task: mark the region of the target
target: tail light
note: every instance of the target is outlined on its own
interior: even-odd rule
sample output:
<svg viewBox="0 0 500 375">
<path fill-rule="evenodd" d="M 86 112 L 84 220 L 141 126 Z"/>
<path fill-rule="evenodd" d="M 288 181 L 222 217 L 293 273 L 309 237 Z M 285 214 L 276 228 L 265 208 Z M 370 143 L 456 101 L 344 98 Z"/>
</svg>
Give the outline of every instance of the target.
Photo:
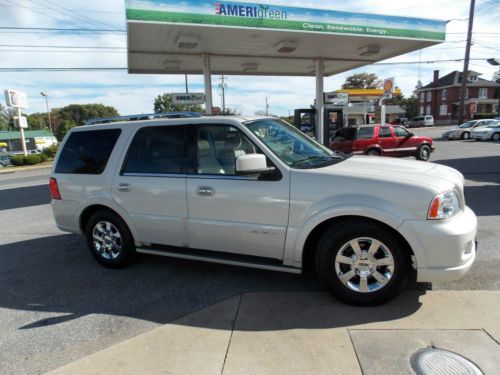
<svg viewBox="0 0 500 375">
<path fill-rule="evenodd" d="M 49 181 L 49 183 L 51 198 L 55 200 L 60 200 L 62 199 L 61 196 L 56 178 L 51 177 Z"/>
</svg>

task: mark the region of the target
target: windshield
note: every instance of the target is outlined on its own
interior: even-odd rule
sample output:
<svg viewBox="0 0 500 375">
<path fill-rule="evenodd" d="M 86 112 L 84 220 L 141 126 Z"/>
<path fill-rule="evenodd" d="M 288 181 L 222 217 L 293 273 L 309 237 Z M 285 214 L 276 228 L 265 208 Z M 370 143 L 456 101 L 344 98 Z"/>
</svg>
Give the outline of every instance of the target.
<svg viewBox="0 0 500 375">
<path fill-rule="evenodd" d="M 326 166 L 345 160 L 346 155 L 334 152 L 316 142 L 289 124 L 281 120 L 268 118 L 244 122 L 244 125 L 253 133 L 278 157 L 290 167 L 302 169 L 315 168 Z"/>
<path fill-rule="evenodd" d="M 468 121 L 470 122 L 463 123 L 463 124 L 458 127 L 460 128 L 469 128 L 473 126 L 477 122 L 475 121 Z"/>
</svg>

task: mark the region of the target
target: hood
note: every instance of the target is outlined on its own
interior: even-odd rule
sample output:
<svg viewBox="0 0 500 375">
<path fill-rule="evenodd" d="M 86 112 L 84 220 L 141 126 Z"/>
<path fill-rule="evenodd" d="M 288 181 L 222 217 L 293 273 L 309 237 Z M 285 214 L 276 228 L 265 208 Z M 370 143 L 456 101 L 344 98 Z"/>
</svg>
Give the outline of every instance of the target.
<svg viewBox="0 0 500 375">
<path fill-rule="evenodd" d="M 447 190 L 459 186 L 461 190 L 465 179 L 462 174 L 455 169 L 437 164 L 426 162 L 384 157 L 354 156 L 340 163 L 327 167 L 315 171 L 322 173 L 347 175 L 352 177 L 357 176 L 377 180 L 393 181 L 415 185 L 432 187 L 439 192 Z"/>
</svg>

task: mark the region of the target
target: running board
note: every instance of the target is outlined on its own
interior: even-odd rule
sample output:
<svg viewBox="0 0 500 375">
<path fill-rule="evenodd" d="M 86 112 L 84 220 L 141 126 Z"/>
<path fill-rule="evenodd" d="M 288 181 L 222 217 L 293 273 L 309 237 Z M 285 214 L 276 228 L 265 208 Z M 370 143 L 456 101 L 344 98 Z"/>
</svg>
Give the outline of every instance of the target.
<svg viewBox="0 0 500 375">
<path fill-rule="evenodd" d="M 299 274 L 303 271 L 299 268 L 282 265 L 277 262 L 277 265 L 267 261 L 260 262 L 239 260 L 235 259 L 237 256 L 226 254 L 221 258 L 210 254 L 214 252 L 206 252 L 209 253 L 205 256 L 198 254 L 197 255 L 189 254 L 189 248 L 184 252 L 179 251 L 159 250 L 153 249 L 137 248 L 136 251 L 143 254 L 154 255 L 184 259 L 209 262 L 214 263 L 237 266 L 259 269 L 284 272 L 296 274 Z"/>
</svg>

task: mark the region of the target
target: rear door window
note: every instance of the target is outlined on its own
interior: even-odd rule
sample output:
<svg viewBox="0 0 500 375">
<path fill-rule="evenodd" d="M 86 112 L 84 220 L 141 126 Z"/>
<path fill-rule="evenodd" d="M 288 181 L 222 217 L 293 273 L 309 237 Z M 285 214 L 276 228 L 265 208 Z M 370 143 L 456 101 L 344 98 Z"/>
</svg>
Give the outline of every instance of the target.
<svg viewBox="0 0 500 375">
<path fill-rule="evenodd" d="M 380 127 L 379 134 L 379 138 L 388 138 L 392 137 L 391 131 L 389 127 Z"/>
<path fill-rule="evenodd" d="M 68 174 L 101 174 L 105 169 L 109 158 L 119 136 L 122 130 L 118 129 L 106 129 L 102 130 L 80 131 L 71 133 L 65 144 L 57 163 L 55 173 Z"/>
<path fill-rule="evenodd" d="M 374 127 L 360 127 L 358 131 L 357 139 L 369 139 L 373 138 L 374 134 Z"/>
<path fill-rule="evenodd" d="M 127 157 L 121 174 L 182 174 L 184 168 L 186 149 L 185 135 L 187 126 L 182 125 L 180 126 L 172 126 L 146 127 L 139 130 L 130 145 Z"/>
</svg>

